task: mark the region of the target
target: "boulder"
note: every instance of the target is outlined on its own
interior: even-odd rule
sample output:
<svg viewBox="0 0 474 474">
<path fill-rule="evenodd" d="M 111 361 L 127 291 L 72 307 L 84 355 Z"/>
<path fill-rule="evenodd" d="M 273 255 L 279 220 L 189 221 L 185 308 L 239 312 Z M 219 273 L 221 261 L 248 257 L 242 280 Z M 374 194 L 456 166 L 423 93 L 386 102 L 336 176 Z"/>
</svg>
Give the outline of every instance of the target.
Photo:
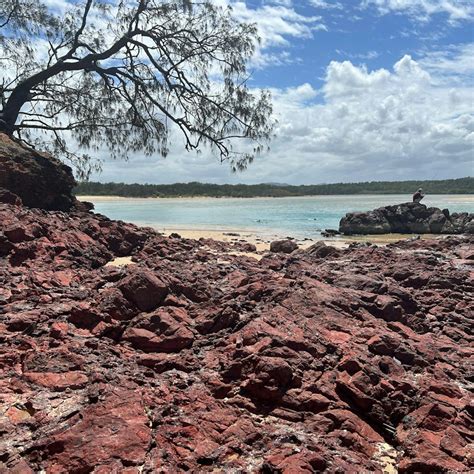
<svg viewBox="0 0 474 474">
<path fill-rule="evenodd" d="M 164 300 L 168 293 L 168 288 L 163 282 L 150 271 L 143 269 L 144 270 L 136 271 L 124 279 L 119 283 L 119 287 L 126 299 L 134 303 L 139 310 L 143 311 L 151 311 L 157 308 Z"/>
<path fill-rule="evenodd" d="M 427 233 L 434 234 L 458 234 L 474 232 L 474 214 L 462 213 L 451 213 L 446 209 L 442 210 L 434 207 L 427 208 L 424 204 L 412 202 L 383 207 L 367 212 L 358 212 L 348 213 L 341 219 L 339 230 L 346 235 L 359 234 L 413 233 L 423 234 Z"/>
<path fill-rule="evenodd" d="M 130 343 L 134 348 L 139 349 L 145 352 L 178 352 L 181 350 L 192 346 L 194 340 L 194 336 L 191 330 L 187 327 L 190 322 L 185 310 L 178 308 L 163 309 L 161 307 L 157 312 L 150 315 L 149 317 L 141 318 L 137 321 L 138 326 L 128 328 L 123 335 L 122 339 Z"/>
<path fill-rule="evenodd" d="M 376 210 L 369 212 L 361 212 L 349 213 L 341 219 L 339 228 L 340 232 L 347 235 L 356 234 L 385 234 L 391 232 L 391 226 L 387 219 L 382 213 Z"/>
<path fill-rule="evenodd" d="M 338 249 L 332 246 L 328 246 L 322 241 L 318 241 L 306 249 L 306 253 L 316 257 L 323 258 L 329 255 L 337 254 L 339 253 Z"/>
<path fill-rule="evenodd" d="M 270 247 L 270 251 L 276 253 L 287 253 L 287 254 L 291 253 L 298 248 L 298 245 L 292 240 L 286 239 L 288 240 L 280 240 L 271 242 Z"/>
<path fill-rule="evenodd" d="M 50 210 L 70 211 L 78 202 L 71 192 L 76 185 L 71 168 L 46 153 L 41 153 L 20 144 L 4 134 L 0 133 L 0 187 L 19 197 L 25 206 Z M 0 194 L 5 196 L 4 192 Z"/>
</svg>

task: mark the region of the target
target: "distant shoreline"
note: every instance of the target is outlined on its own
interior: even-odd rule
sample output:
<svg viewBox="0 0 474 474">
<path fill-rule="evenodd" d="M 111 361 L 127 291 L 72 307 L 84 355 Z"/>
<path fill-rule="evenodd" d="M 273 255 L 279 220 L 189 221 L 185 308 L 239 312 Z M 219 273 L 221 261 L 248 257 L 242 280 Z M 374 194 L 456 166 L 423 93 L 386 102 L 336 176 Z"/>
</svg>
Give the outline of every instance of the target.
<svg viewBox="0 0 474 474">
<path fill-rule="evenodd" d="M 356 195 L 363 196 L 405 194 L 411 196 L 418 188 L 423 188 L 427 194 L 435 195 L 474 194 L 474 177 L 465 177 L 456 179 L 413 181 L 377 181 L 353 183 L 340 183 L 309 185 L 294 185 L 273 183 L 247 184 L 218 184 L 195 182 L 167 184 L 132 184 L 112 182 L 105 183 L 97 182 L 79 182 L 74 191 L 76 195 L 89 196 L 114 196 L 144 198 L 254 198 L 326 196 L 339 195 L 351 196 Z"/>
<path fill-rule="evenodd" d="M 163 200 L 207 200 L 211 199 L 215 200 L 228 199 L 245 200 L 250 199 L 254 200 L 273 199 L 295 199 L 310 198 L 347 197 L 356 196 L 360 197 L 369 196 L 407 196 L 407 201 L 411 200 L 411 195 L 407 193 L 400 193 L 380 194 L 372 193 L 362 194 L 359 193 L 355 194 L 338 194 L 316 195 L 286 196 L 262 196 L 248 197 L 226 196 L 217 197 L 215 196 L 172 196 L 142 197 L 110 195 L 87 195 L 77 194 L 76 198 L 81 201 L 87 201 L 106 202 L 130 200 L 138 201 Z M 428 196 L 435 196 L 439 195 L 446 196 L 452 196 L 462 202 L 474 202 L 474 193 L 470 193 L 460 194 L 456 193 L 452 194 L 448 193 L 433 193 Z"/>
</svg>

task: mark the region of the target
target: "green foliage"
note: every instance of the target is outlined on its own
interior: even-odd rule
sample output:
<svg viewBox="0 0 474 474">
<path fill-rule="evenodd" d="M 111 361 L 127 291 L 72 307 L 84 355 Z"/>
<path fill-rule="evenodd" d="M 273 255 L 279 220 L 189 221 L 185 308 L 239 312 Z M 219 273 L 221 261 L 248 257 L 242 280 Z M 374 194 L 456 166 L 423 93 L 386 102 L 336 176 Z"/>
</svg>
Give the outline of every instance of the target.
<svg viewBox="0 0 474 474">
<path fill-rule="evenodd" d="M 359 183 L 344 183 L 296 186 L 267 184 L 247 185 L 242 184 L 234 185 L 227 184 L 223 185 L 200 183 L 196 182 L 165 185 L 111 183 L 85 182 L 80 183 L 74 191 L 78 195 L 116 196 L 129 197 L 219 197 L 237 197 L 241 198 L 260 197 L 282 197 L 320 195 L 384 194 L 412 194 L 421 186 L 427 194 L 474 194 L 474 178 L 468 177 L 457 179 L 425 181 L 371 182 Z"/>
<path fill-rule="evenodd" d="M 83 150 L 108 149 L 112 157 L 126 159 L 135 152 L 142 151 L 147 155 L 167 155 L 171 132 L 183 137 L 186 150 L 198 150 L 207 145 L 216 151 L 221 161 L 228 160 L 234 170 L 244 168 L 267 144 L 273 129 L 271 100 L 268 91 L 256 93 L 248 88 L 246 66 L 258 40 L 255 25 L 237 22 L 228 8 L 221 8 L 211 1 L 193 2 L 186 0 L 69 0 L 64 10 L 52 2 L 44 0 L 1 0 L 0 5 L 0 130 L 38 147 L 71 160 L 84 178 L 92 171 L 90 155 L 81 154 Z"/>
</svg>

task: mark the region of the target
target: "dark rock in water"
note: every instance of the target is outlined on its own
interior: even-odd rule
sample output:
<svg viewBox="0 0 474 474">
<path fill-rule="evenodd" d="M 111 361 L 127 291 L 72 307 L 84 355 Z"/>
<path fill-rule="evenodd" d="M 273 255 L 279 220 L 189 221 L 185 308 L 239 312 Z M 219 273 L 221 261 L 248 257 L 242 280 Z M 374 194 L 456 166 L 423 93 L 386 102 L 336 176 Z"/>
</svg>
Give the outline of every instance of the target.
<svg viewBox="0 0 474 474">
<path fill-rule="evenodd" d="M 326 229 L 320 233 L 324 237 L 331 237 L 336 235 L 340 235 L 340 233 L 338 230 L 332 229 Z"/>
<path fill-rule="evenodd" d="M 271 242 L 270 247 L 270 251 L 276 253 L 287 253 L 287 254 L 291 253 L 298 248 L 298 245 L 292 240 L 278 240 L 280 241 L 275 241 Z"/>
<path fill-rule="evenodd" d="M 24 205 L 28 207 L 52 210 L 68 211 L 75 206 L 78 202 L 72 193 L 75 183 L 71 168 L 46 153 L 41 153 L 21 145 L 4 134 L 0 134 L 0 188 L 4 188 L 21 198 Z"/>
<path fill-rule="evenodd" d="M 409 202 L 397 205 L 383 207 L 367 212 L 359 212 L 349 213 L 340 220 L 340 231 L 346 235 L 357 234 L 415 233 L 420 234 L 460 234 L 464 233 L 469 234 L 474 233 L 474 214 L 464 213 L 451 213 L 446 209 L 442 210 L 433 207 L 429 208 L 422 204 Z"/>
</svg>

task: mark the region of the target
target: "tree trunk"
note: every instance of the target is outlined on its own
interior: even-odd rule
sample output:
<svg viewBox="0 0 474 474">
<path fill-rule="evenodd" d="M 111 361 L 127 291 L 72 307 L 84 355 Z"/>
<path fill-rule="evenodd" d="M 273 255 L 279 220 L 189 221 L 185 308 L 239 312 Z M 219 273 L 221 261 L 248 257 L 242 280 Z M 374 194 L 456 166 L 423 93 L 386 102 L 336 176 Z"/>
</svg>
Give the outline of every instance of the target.
<svg viewBox="0 0 474 474">
<path fill-rule="evenodd" d="M 84 70 L 91 67 L 99 61 L 110 58 L 128 43 L 131 38 L 142 33 L 141 29 L 137 31 L 123 36 L 118 40 L 107 50 L 101 53 L 93 54 L 89 54 L 83 58 L 73 63 L 63 61 L 69 57 L 66 55 L 59 61 L 46 69 L 39 72 L 19 83 L 14 89 L 0 113 L 0 131 L 12 135 L 15 129 L 15 125 L 22 107 L 29 99 L 30 91 L 37 85 L 62 72 Z"/>
<path fill-rule="evenodd" d="M 12 136 L 12 134 L 19 114 L 22 107 L 28 100 L 31 86 L 26 81 L 19 84 L 13 91 L 3 109 L 0 113 L 0 131 Z"/>
</svg>

